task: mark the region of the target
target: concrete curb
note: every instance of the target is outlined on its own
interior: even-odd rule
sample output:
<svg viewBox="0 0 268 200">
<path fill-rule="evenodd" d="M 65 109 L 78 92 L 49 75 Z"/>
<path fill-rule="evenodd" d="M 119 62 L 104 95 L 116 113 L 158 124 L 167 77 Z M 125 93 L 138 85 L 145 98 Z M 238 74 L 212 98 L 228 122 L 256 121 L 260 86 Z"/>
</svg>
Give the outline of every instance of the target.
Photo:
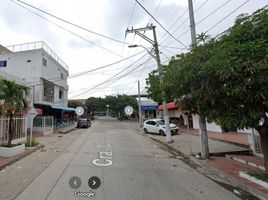
<svg viewBox="0 0 268 200">
<path fill-rule="evenodd" d="M 10 165 L 16 162 L 29 155 L 33 153 L 39 149 L 43 148 L 45 146 L 41 144 L 38 144 L 38 145 L 32 148 L 29 152 L 22 155 L 17 156 L 16 158 L 0 166 L 0 170 L 1 170 Z M 27 148 L 29 148 L 28 146 Z"/>
<path fill-rule="evenodd" d="M 143 133 L 140 129 L 136 128 L 137 131 L 143 136 L 151 140 L 160 144 L 166 150 L 173 154 L 177 154 L 183 157 L 183 161 L 191 167 L 195 169 L 195 170 L 209 178 L 218 183 L 220 182 L 231 185 L 232 186 L 238 188 L 251 194 L 257 197 L 262 200 L 267 200 L 267 195 L 258 190 L 238 181 L 234 178 L 219 170 L 208 166 L 204 164 L 199 160 L 194 157 L 187 155 L 173 147 L 166 143 L 159 140 L 155 138 L 153 138 Z"/>
</svg>

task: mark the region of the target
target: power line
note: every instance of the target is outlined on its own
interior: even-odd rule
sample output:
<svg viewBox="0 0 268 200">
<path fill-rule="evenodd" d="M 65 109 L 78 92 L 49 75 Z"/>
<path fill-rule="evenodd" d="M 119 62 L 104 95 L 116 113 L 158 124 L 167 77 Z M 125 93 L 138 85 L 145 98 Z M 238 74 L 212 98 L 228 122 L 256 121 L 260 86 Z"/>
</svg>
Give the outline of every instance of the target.
<svg viewBox="0 0 268 200">
<path fill-rule="evenodd" d="M 206 19 L 212 15 L 217 11 L 223 7 L 224 6 L 232 0 L 229 0 L 227 1 L 218 7 L 206 16 L 204 20 L 204 18 L 198 22 L 198 25 L 202 22 L 206 20 Z M 178 38 L 180 38 L 188 32 L 191 30 L 189 29 L 187 29 L 187 30 L 183 32 L 183 33 L 178 36 Z M 236 10 L 231 12 L 231 13 L 228 14 L 226 18 L 228 17 L 234 12 L 244 5 L 244 2 L 242 6 L 241 5 L 237 8 L 236 9 Z M 216 26 L 221 23 L 221 22 L 225 20 L 224 18 L 221 20 L 216 24 L 213 26 Z M 168 43 L 166 44 L 168 45 L 172 43 L 172 41 Z M 206 31 L 207 33 L 210 29 Z M 211 29 L 213 28 L 215 27 L 211 27 Z"/>
<path fill-rule="evenodd" d="M 188 21 L 189 17 L 188 17 L 181 23 L 180 24 L 174 31 L 173 30 L 171 34 L 174 34 L 178 29 L 182 27 L 183 24 Z M 172 26 L 170 29 L 172 29 L 175 25 L 180 19 L 181 18 L 182 18 L 184 14 L 188 11 L 188 8 L 184 10 L 184 11 L 174 24 Z M 203 2 L 195 11 L 197 13 L 205 4 L 206 6 L 206 3 L 210 0 L 207 0 Z M 166 38 L 166 39 L 162 41 L 162 43 L 169 39 L 169 37 Z M 166 35 L 166 34 L 160 39 L 160 40 L 164 38 Z M 191 29 L 187 30 L 187 33 L 189 30 Z"/>
<path fill-rule="evenodd" d="M 141 51 L 137 53 L 125 58 L 109 64 L 101 66 L 100 67 L 85 71 L 70 75 L 70 76 L 63 79 L 62 78 L 57 76 L 57 77 L 52 78 L 48 79 L 48 81 L 55 82 L 63 81 L 65 79 L 69 79 L 74 78 L 85 75 L 92 72 L 102 69 L 109 67 L 124 61 L 128 59 L 138 55 L 144 52 L 146 50 L 142 50 L 144 51 Z M 34 82 L 27 82 L 27 84 L 32 83 L 36 83 Z M 138 59 L 140 59 L 144 58 L 142 57 L 140 58 Z M 135 60 L 134 64 L 136 62 Z"/>
<path fill-rule="evenodd" d="M 73 96 L 72 98 L 75 98 L 80 96 L 90 91 L 95 89 L 100 86 L 112 80 L 117 76 L 125 71 L 129 68 L 132 67 L 133 64 L 130 65 L 126 68 L 113 76 L 110 78 L 106 80 L 91 88 L 86 90 L 87 91 L 83 91 L 83 92 L 78 94 L 78 95 Z M 129 73 L 134 71 L 135 70 L 139 67 L 141 66 L 151 59 L 151 57 L 148 58 L 150 59 L 148 59 L 144 62 L 139 65 L 130 71 Z M 120 77 L 115 81 L 117 81 L 124 77 L 124 76 L 129 75 L 127 74 L 125 75 L 124 75 Z M 144 57 L 148 54 L 146 53 L 143 57 Z"/>
<path fill-rule="evenodd" d="M 168 30 L 170 31 L 177 23 L 177 22 L 187 13 L 188 9 L 187 7 L 183 12 L 177 19 L 170 27 Z M 196 12 L 197 12 L 210 0 L 207 0 L 201 4 L 195 11 Z M 180 25 L 180 27 L 190 18 L 188 17 L 187 19 L 183 21 Z M 168 33 L 166 33 L 160 38 L 160 43 L 161 41 L 167 34 Z M 177 27 L 176 30 L 172 32 L 172 34 L 178 29 Z M 165 38 L 165 40 L 163 42 L 167 40 Z M 196 3 L 196 1 L 193 2 Z"/>
<path fill-rule="evenodd" d="M 246 1 L 240 5 L 238 7 L 228 14 L 214 25 L 206 31 L 206 33 L 213 29 L 214 28 L 230 16 L 235 12 L 241 8 L 243 6 L 249 2 L 251 0 L 248 0 Z"/>
<path fill-rule="evenodd" d="M 227 0 L 227 1 L 213 11 L 206 16 L 196 23 L 196 25 L 200 24 L 202 22 L 215 13 L 227 4 L 232 0 Z"/>
<path fill-rule="evenodd" d="M 90 41 L 84 37 L 79 35 L 78 34 L 73 32 L 74 31 L 71 31 L 60 25 L 52 21 L 41 15 L 18 3 L 12 0 L 9 0 L 12 2 L 25 9 L 34 14 L 47 21 L 51 23 L 59 28 L 60 28 L 66 31 L 67 32 L 71 33 L 71 34 L 76 36 L 83 40 L 100 48 L 107 51 L 108 52 L 117 56 L 122 57 L 122 56 L 106 48 L 91 41 Z"/>
<path fill-rule="evenodd" d="M 163 0 L 159 0 L 159 2 L 153 13 L 153 15 L 155 15 L 157 11 L 161 5 L 161 4 Z M 148 21 L 148 25 L 149 24 L 152 18 L 150 17 Z"/>
<path fill-rule="evenodd" d="M 160 27 L 166 31 L 168 35 L 169 35 L 178 42 L 186 48 L 188 48 L 188 47 L 176 38 L 162 25 L 149 11 L 141 4 L 140 3 L 138 0 L 134 0 L 140 5 L 140 8 L 141 6 L 143 10 L 152 17 L 152 20 L 153 18 L 155 22 L 156 21 L 160 26 Z"/>
<path fill-rule="evenodd" d="M 99 36 L 113 41 L 116 42 L 123 44 L 129 44 L 124 42 L 110 37 L 96 32 L 83 27 L 74 23 L 61 18 L 56 16 L 55 15 L 43 10 L 32 5 L 20 0 L 17 0 L 17 1 L 34 9 L 46 14 L 47 15 L 48 15 L 61 21 L 76 27 L 88 32 Z M 10 0 L 12 1 L 14 0 Z"/>
</svg>

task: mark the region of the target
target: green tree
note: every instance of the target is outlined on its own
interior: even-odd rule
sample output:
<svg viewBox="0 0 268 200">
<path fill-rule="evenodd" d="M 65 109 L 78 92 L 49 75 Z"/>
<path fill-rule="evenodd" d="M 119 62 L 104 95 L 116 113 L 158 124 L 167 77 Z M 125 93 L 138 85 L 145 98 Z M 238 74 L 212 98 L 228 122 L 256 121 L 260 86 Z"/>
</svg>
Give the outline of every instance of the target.
<svg viewBox="0 0 268 200">
<path fill-rule="evenodd" d="M 133 110 L 137 110 L 138 106 L 137 101 L 136 99 L 127 95 L 123 94 L 124 95 L 110 96 L 106 96 L 105 99 L 107 105 L 109 105 L 109 109 L 119 120 L 124 114 L 124 108 L 127 106 L 131 106 L 135 109 Z"/>
<path fill-rule="evenodd" d="M 170 63 L 164 78 L 165 88 L 174 90 L 173 98 L 177 99 L 180 105 L 199 113 L 208 119 L 208 121 L 214 121 L 223 127 L 230 128 L 255 128 L 260 133 L 262 150 L 264 155 L 266 172 L 268 172 L 268 118 L 267 114 L 268 108 L 268 19 L 268 13 L 267 9 L 260 9 L 250 16 L 246 15 L 240 15 L 233 26 L 222 36 L 216 40 L 210 39 L 206 41 L 201 40 L 207 37 L 202 36 L 199 44 L 193 47 L 190 52 L 181 55 Z"/>
<path fill-rule="evenodd" d="M 78 106 L 83 106 L 84 105 L 81 101 L 77 100 L 68 100 L 68 107 L 75 108 L 80 107 Z"/>
<path fill-rule="evenodd" d="M 159 103 L 163 102 L 163 92 L 162 94 L 163 88 L 163 84 L 161 87 L 160 82 L 158 70 L 155 70 L 150 73 L 148 78 L 146 78 L 146 87 L 148 94 L 149 97 L 155 101 Z M 169 90 L 168 91 L 168 87 L 166 87 L 165 94 L 166 98 L 165 96 L 167 102 L 171 102 L 175 100 L 172 97 L 173 91 Z M 163 66 L 163 74 L 165 74 L 169 66 Z"/>
<path fill-rule="evenodd" d="M 9 122 L 9 127 L 8 134 L 9 134 L 7 146 L 11 147 L 11 142 L 13 138 L 13 117 L 16 112 L 19 112 L 26 108 L 25 97 L 27 93 L 28 92 L 26 87 L 19 85 L 12 81 L 10 81 L 3 79 L 1 82 L 0 88 L 1 94 L 0 92 L 1 97 L 5 100 L 4 106 L 4 111 L 8 114 L 10 119 Z"/>
<path fill-rule="evenodd" d="M 89 110 L 100 111 L 105 111 L 106 109 L 106 104 L 105 99 L 104 99 L 100 97 L 91 97 L 87 99 L 85 104 L 88 108 Z"/>
<path fill-rule="evenodd" d="M 237 19 L 234 26 L 230 28 L 228 32 L 220 38 L 217 46 L 213 50 L 211 59 L 204 65 L 203 72 L 210 77 L 204 81 L 204 88 L 211 93 L 207 98 L 207 102 L 206 113 L 208 118 L 215 121 L 224 127 L 250 128 L 255 128 L 260 134 L 262 150 L 264 155 L 266 172 L 268 172 L 268 119 L 267 115 L 268 107 L 268 32 L 268 13 L 267 9 L 260 9 L 250 16 L 246 15 L 240 15 Z"/>
</svg>

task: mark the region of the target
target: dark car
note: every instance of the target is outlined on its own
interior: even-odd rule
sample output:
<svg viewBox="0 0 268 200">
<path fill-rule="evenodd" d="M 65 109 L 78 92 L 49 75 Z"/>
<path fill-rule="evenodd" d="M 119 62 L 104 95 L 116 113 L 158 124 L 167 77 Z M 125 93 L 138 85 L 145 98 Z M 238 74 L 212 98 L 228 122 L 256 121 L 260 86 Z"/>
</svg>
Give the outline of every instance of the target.
<svg viewBox="0 0 268 200">
<path fill-rule="evenodd" d="M 77 128 L 86 128 L 91 127 L 91 123 L 90 119 L 84 118 L 80 118 L 77 123 Z"/>
</svg>

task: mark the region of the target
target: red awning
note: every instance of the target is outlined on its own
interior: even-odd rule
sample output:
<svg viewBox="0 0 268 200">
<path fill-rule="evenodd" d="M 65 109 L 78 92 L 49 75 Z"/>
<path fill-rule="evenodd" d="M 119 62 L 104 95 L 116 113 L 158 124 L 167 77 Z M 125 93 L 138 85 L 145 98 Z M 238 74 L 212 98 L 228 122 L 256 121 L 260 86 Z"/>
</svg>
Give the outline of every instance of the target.
<svg viewBox="0 0 268 200">
<path fill-rule="evenodd" d="M 169 102 L 171 103 L 167 103 L 167 106 L 168 110 L 174 110 L 178 109 L 178 108 L 175 103 L 176 102 Z M 164 110 L 163 109 L 163 105 L 160 105 L 158 109 L 160 111 Z"/>
</svg>

